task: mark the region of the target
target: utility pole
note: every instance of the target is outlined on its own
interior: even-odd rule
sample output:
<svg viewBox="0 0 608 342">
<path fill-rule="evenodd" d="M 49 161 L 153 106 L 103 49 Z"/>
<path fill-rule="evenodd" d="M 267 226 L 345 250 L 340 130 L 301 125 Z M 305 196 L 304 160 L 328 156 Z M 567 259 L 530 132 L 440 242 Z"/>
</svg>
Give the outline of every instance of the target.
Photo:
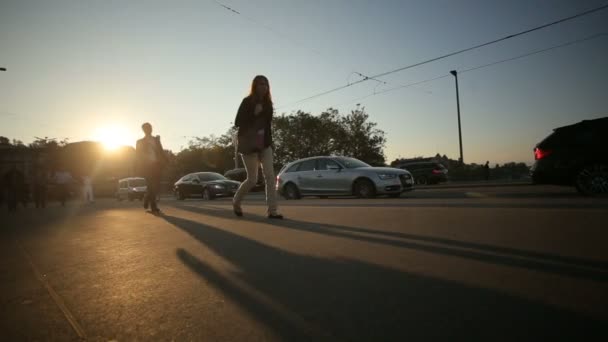
<svg viewBox="0 0 608 342">
<path fill-rule="evenodd" d="M 464 162 L 463 157 L 462 137 L 461 130 L 460 108 L 459 101 L 459 92 L 457 71 L 453 70 L 449 72 L 455 77 L 456 89 L 457 110 L 458 122 L 459 145 L 460 149 L 460 156 L 459 161 L 462 166 Z"/>
</svg>

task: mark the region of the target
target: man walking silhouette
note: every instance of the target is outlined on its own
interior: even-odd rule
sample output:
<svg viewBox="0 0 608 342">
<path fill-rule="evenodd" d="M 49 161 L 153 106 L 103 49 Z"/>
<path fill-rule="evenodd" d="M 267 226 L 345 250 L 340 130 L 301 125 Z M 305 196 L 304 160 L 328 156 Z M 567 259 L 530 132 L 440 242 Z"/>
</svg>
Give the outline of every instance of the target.
<svg viewBox="0 0 608 342">
<path fill-rule="evenodd" d="M 146 180 L 147 186 L 147 190 L 144 199 L 144 208 L 147 210 L 150 205 L 150 212 L 156 215 L 161 213 L 157 205 L 157 196 L 160 190 L 160 181 L 162 168 L 164 167 L 166 159 L 160 139 L 160 136 L 152 136 L 152 125 L 146 122 L 141 126 L 145 136 L 137 141 L 136 146 L 136 171 L 138 175 L 142 175 Z"/>
</svg>

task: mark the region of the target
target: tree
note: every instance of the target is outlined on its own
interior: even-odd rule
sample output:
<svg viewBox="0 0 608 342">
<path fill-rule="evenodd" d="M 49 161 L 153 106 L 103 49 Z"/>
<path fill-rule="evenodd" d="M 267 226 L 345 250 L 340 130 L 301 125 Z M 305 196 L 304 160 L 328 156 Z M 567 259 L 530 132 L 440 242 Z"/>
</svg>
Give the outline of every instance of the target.
<svg viewBox="0 0 608 342">
<path fill-rule="evenodd" d="M 318 116 L 314 116 L 309 113 L 298 111 L 294 114 L 288 115 L 284 114 L 275 118 L 273 124 L 274 135 L 273 140 L 275 148 L 275 165 L 279 167 L 284 164 L 297 159 L 313 156 L 335 154 L 338 150 L 338 139 L 342 130 L 340 124 L 338 111 L 333 109 L 329 109 Z"/>
<path fill-rule="evenodd" d="M 27 146 L 33 149 L 45 149 L 54 150 L 67 145 L 68 143 L 68 138 L 65 138 L 61 140 L 57 141 L 57 138 L 53 138 L 45 137 L 43 138 L 35 137 L 35 140 Z"/>
<path fill-rule="evenodd" d="M 353 157 L 364 161 L 372 165 L 385 165 L 385 158 L 383 150 L 386 143 L 385 132 L 375 127 L 378 125 L 373 122 L 368 122 L 369 115 L 365 111 L 365 107 L 361 107 L 357 104 L 357 108 L 348 115 L 341 119 L 341 124 L 345 133 L 340 140 L 340 144 L 341 154 Z"/>
<path fill-rule="evenodd" d="M 373 165 L 384 165 L 385 159 L 383 151 L 386 140 L 384 136 L 384 132 L 376 128 L 376 123 L 369 122 L 369 116 L 363 107 L 358 107 L 348 115 L 342 117 L 337 109 L 330 108 L 318 115 L 300 111 L 290 114 L 283 114 L 273 117 L 274 166 L 277 170 L 287 163 L 302 158 L 320 155 L 342 155 L 355 157 Z M 180 151 L 176 156 L 172 171 L 175 176 L 197 171 L 213 171 L 221 173 L 232 168 L 234 164 L 235 150 L 234 138 L 236 134 L 236 128 L 231 128 L 224 134 L 220 136 L 196 137 L 191 140 L 187 149 Z"/>
<path fill-rule="evenodd" d="M 12 145 L 15 147 L 26 147 L 26 145 L 20 140 L 16 139 L 12 139 Z"/>
<path fill-rule="evenodd" d="M 385 143 L 384 132 L 376 128 L 376 123 L 368 122 L 369 116 L 363 107 L 358 107 L 348 115 L 342 117 L 337 109 L 330 108 L 317 116 L 300 111 L 290 115 L 282 114 L 273 120 L 274 129 L 275 159 L 277 167 L 297 159 L 319 155 L 341 155 L 354 157 L 374 165 L 384 165 L 385 159 L 383 151 Z"/>
</svg>

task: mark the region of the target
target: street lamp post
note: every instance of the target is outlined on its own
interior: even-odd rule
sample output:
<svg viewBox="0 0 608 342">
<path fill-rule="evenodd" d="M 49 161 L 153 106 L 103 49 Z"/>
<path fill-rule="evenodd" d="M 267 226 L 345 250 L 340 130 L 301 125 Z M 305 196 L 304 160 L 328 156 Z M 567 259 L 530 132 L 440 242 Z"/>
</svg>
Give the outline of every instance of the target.
<svg viewBox="0 0 608 342">
<path fill-rule="evenodd" d="M 462 138 L 461 129 L 460 108 L 459 101 L 459 92 L 457 71 L 453 70 L 449 72 L 455 77 L 456 89 L 457 110 L 458 122 L 459 145 L 460 151 L 460 156 L 459 161 L 462 166 L 463 162 L 464 164 L 463 157 Z"/>
</svg>

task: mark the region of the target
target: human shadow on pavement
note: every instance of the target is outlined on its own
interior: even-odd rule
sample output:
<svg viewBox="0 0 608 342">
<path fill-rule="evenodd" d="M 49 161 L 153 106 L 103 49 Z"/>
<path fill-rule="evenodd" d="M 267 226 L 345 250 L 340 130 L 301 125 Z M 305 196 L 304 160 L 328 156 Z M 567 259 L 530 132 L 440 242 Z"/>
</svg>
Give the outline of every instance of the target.
<svg viewBox="0 0 608 342">
<path fill-rule="evenodd" d="M 165 216 L 166 221 L 186 232 L 216 254 L 228 261 L 239 270 L 233 275 L 238 281 L 231 280 L 211 264 L 196 257 L 184 249 L 176 249 L 176 256 L 194 272 L 209 282 L 286 340 L 404 341 L 409 340 L 432 341 L 461 340 L 507 341 L 520 340 L 579 340 L 583 335 L 587 339 L 595 333 L 605 335 L 602 322 L 575 313 L 489 289 L 470 287 L 458 283 L 395 270 L 386 267 L 349 259 L 329 259 L 295 253 L 258 242 L 237 234 L 194 221 L 172 216 Z M 258 300 L 255 292 L 269 299 L 273 304 Z M 248 291 L 236 284 L 242 282 L 255 291 Z M 297 325 L 290 317 L 296 317 L 305 324 Z"/>
<path fill-rule="evenodd" d="M 309 207 L 356 207 L 405 208 L 476 208 L 499 209 L 587 209 L 605 210 L 608 209 L 608 201 L 582 202 L 568 202 L 544 203 L 536 202 L 532 203 L 520 202 L 501 203 L 489 202 L 480 202 L 480 200 L 475 198 L 463 198 L 461 202 L 443 202 L 438 199 L 428 199 L 437 201 L 423 203 L 419 202 L 414 203 L 400 202 L 379 202 L 357 203 L 331 203 L 299 202 L 296 206 Z M 266 204 L 260 203 L 251 205 L 263 206 Z"/>
<path fill-rule="evenodd" d="M 504 247 L 440 238 L 412 234 L 393 232 L 329 224 L 300 221 L 288 219 L 284 220 L 269 220 L 265 217 L 246 212 L 245 220 L 258 222 L 290 229 L 297 230 L 391 246 L 419 250 L 427 252 L 471 259 L 484 262 L 529 269 L 566 276 L 608 282 L 608 263 L 604 262 L 549 254 Z M 236 219 L 231 210 L 215 207 L 213 209 L 201 207 L 181 206 L 176 206 L 180 209 L 203 214 L 227 218 Z"/>
</svg>

